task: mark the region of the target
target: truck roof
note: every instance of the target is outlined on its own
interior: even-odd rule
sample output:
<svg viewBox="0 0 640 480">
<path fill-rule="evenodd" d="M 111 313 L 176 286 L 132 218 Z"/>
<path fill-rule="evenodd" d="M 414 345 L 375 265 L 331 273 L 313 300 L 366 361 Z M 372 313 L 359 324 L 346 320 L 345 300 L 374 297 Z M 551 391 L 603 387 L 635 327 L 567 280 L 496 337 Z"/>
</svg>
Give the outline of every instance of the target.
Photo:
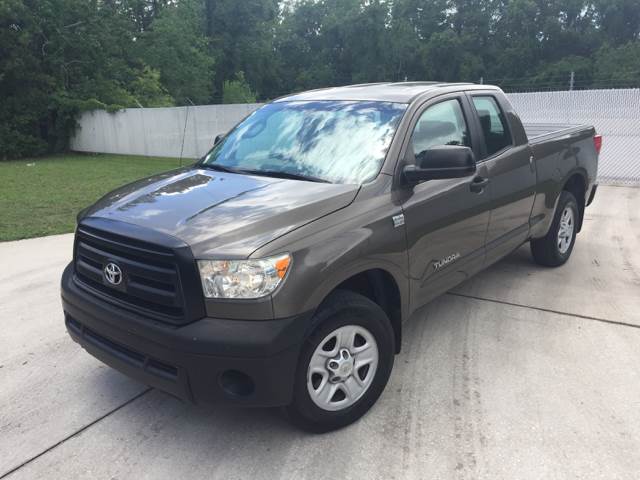
<svg viewBox="0 0 640 480">
<path fill-rule="evenodd" d="M 478 85 L 471 83 L 452 83 L 421 81 L 419 82 L 388 82 L 363 84 L 317 89 L 289 95 L 279 98 L 275 101 L 294 101 L 327 100 L 380 101 L 402 103 L 409 103 L 420 95 L 428 92 L 447 88 L 453 90 L 457 87 L 463 86 L 470 89 L 475 88 L 497 88 L 486 85 Z"/>
</svg>

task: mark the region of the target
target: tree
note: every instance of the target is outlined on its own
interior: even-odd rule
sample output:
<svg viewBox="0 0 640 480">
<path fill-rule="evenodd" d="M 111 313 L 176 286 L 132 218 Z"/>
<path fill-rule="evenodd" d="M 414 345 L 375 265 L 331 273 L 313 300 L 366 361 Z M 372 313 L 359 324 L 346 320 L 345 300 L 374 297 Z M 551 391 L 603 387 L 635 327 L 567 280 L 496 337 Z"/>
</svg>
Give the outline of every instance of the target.
<svg viewBox="0 0 640 480">
<path fill-rule="evenodd" d="M 632 41 L 638 41 L 640 34 L 640 3 L 636 0 L 599 0 L 595 3 L 598 22 L 604 35 L 611 44 L 620 45 Z"/>
<path fill-rule="evenodd" d="M 423 0 L 397 0 L 393 2 L 391 11 L 389 51 L 391 78 L 398 80 L 408 79 L 415 80 L 429 78 L 428 68 L 424 60 L 427 41 L 435 34 L 443 32 L 448 28 L 446 11 L 447 5 L 447 0 L 434 0 L 427 6 Z"/>
<path fill-rule="evenodd" d="M 275 34 L 275 49 L 277 53 L 280 83 L 280 88 L 274 96 L 297 90 L 301 90 L 333 85 L 336 74 L 325 45 L 325 21 L 328 11 L 324 2 L 318 2 L 311 0 L 304 0 L 295 4 L 291 4 L 284 12 L 282 20 L 277 26 Z"/>
<path fill-rule="evenodd" d="M 223 99 L 222 103 L 226 104 L 247 103 L 256 103 L 256 96 L 255 94 L 245 80 L 243 72 L 242 71 L 237 74 L 235 78 L 231 80 L 225 80 L 223 84 Z"/>
<path fill-rule="evenodd" d="M 159 71 L 148 66 L 135 52 L 139 33 L 136 21 L 130 14 L 129 3 L 88 0 L 8 0 L 0 4 L 0 93 L 4 99 L 0 106 L 0 155 L 7 158 L 39 154 L 50 151 L 60 151 L 67 148 L 69 138 L 75 127 L 75 119 L 80 111 L 96 108 L 112 110 L 125 107 L 172 105 L 173 99 L 162 84 Z"/>
<path fill-rule="evenodd" d="M 137 44 L 140 56 L 144 62 L 159 72 L 160 82 L 178 104 L 182 105 L 191 103 L 204 104 L 212 100 L 212 85 L 214 77 L 214 60 L 209 51 L 209 42 L 204 32 L 205 25 L 204 6 L 200 0 L 181 0 L 164 8 L 162 12 L 155 18 L 146 31 L 141 34 Z"/>
<path fill-rule="evenodd" d="M 637 86 L 637 80 L 640 75 L 640 42 L 636 41 L 634 42 L 629 42 L 618 47 L 613 47 L 607 44 L 603 45 L 598 51 L 595 56 L 594 75 L 594 81 L 597 86 L 623 87 L 628 86 Z"/>
<path fill-rule="evenodd" d="M 0 153 L 0 159 L 66 149 L 78 112 L 94 108 L 112 110 L 129 107 L 218 102 L 245 102 L 271 98 L 298 90 L 362 82 L 410 80 L 476 81 L 481 77 L 508 88 L 566 88 L 572 71 L 577 75 L 576 86 L 637 86 L 640 80 L 640 0 L 163 0 L 1 0 L 0 5 Z"/>
<path fill-rule="evenodd" d="M 278 0 L 205 0 L 205 6 L 207 30 L 214 56 L 218 59 L 216 69 L 214 88 L 220 100 L 224 81 L 231 79 L 240 71 L 244 72 L 247 82 L 260 93 L 277 89 L 277 80 L 275 66 L 275 53 L 273 47 L 273 31 L 278 12 Z"/>
</svg>

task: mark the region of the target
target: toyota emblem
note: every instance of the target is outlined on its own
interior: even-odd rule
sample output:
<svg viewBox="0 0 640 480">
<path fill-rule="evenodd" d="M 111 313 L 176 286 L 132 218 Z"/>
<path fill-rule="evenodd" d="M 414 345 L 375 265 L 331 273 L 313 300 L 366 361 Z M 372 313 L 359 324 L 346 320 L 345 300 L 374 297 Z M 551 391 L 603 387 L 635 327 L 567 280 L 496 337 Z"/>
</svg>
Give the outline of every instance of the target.
<svg viewBox="0 0 640 480">
<path fill-rule="evenodd" d="M 114 286 L 118 286 L 122 283 L 123 275 L 121 268 L 117 264 L 110 262 L 104 267 L 103 271 L 105 279 L 108 283 Z"/>
</svg>

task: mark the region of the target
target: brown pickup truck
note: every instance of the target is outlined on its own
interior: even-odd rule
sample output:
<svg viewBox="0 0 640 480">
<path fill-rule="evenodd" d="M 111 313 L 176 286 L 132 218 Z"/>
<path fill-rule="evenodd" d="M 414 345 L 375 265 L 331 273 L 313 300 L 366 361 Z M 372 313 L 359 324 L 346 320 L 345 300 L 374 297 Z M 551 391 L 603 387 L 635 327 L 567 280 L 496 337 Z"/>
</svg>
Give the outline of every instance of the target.
<svg viewBox="0 0 640 480">
<path fill-rule="evenodd" d="M 197 164 L 132 183 L 107 195 L 79 215 L 73 260 L 62 276 L 62 297 L 67 332 L 91 354 L 130 376 L 188 401 L 258 406 L 282 406 L 294 423 L 311 431 L 328 431 L 356 421 L 375 403 L 385 387 L 401 344 L 403 322 L 430 300 L 529 242 L 535 262 L 554 268 L 567 262 L 583 222 L 584 210 L 594 197 L 600 139 L 591 126 L 523 125 L 500 88 L 483 85 L 417 82 L 371 84 L 316 90 L 280 98 L 255 111 L 215 143 L 212 149 Z"/>
</svg>

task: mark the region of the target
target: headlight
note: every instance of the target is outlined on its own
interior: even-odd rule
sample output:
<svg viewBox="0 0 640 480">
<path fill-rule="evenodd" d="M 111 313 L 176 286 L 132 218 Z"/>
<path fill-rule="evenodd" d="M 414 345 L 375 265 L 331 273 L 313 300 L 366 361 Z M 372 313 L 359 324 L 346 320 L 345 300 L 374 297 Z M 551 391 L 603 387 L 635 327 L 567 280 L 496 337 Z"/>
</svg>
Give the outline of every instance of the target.
<svg viewBox="0 0 640 480">
<path fill-rule="evenodd" d="M 252 299 L 265 296 L 274 291 L 284 278 L 292 258 L 287 254 L 282 255 L 260 259 L 238 260 L 198 260 L 198 265 L 205 297 L 212 298 L 229 298 Z"/>
</svg>

